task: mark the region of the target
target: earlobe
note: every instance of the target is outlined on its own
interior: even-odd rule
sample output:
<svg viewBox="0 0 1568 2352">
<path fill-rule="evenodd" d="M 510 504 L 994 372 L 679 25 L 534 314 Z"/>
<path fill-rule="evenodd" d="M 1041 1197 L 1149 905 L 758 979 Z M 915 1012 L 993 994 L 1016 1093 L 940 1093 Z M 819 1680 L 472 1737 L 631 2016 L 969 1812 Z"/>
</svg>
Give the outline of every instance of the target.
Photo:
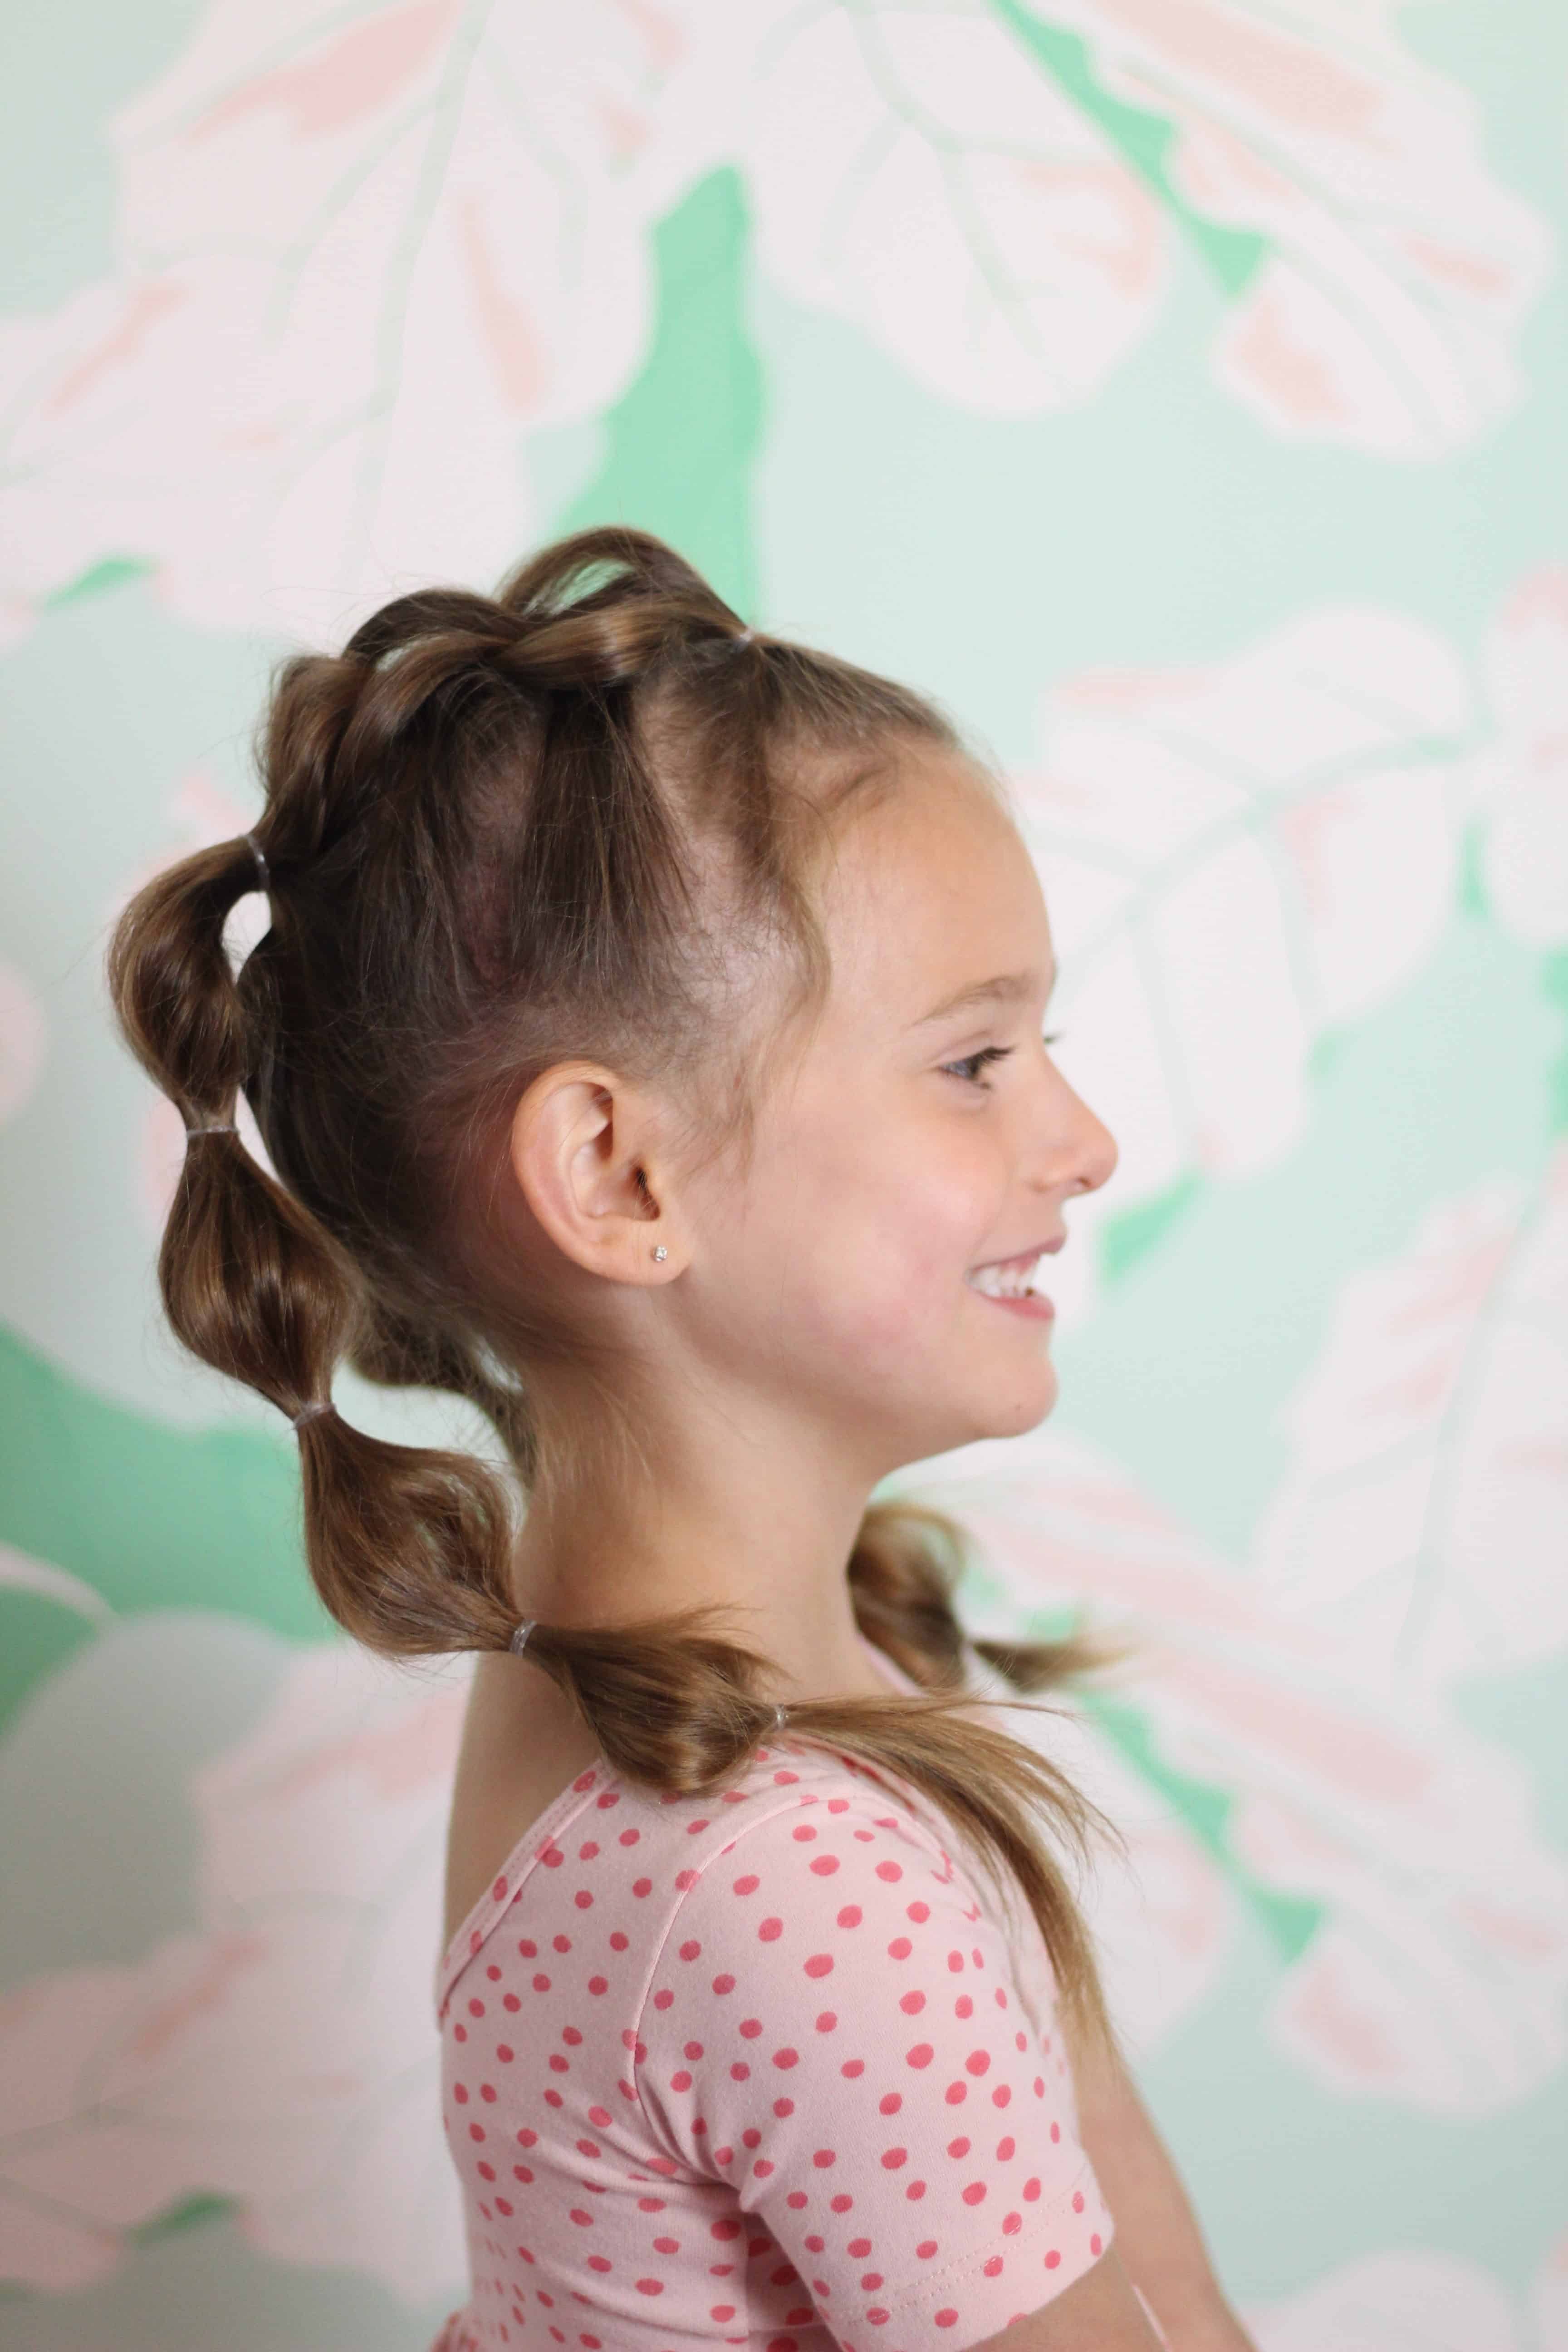
<svg viewBox="0 0 1568 2352">
<path fill-rule="evenodd" d="M 650 1110 L 634 1088 L 600 1065 L 562 1064 L 542 1074 L 522 1095 L 513 1114 L 508 1148 L 513 1174 L 535 1221 L 564 1255 L 587 1270 L 618 1279 L 647 1280 L 649 1265 L 668 1263 L 669 1244 L 654 1237 L 669 1223 L 651 1192 L 644 1164 L 651 1134 Z"/>
</svg>

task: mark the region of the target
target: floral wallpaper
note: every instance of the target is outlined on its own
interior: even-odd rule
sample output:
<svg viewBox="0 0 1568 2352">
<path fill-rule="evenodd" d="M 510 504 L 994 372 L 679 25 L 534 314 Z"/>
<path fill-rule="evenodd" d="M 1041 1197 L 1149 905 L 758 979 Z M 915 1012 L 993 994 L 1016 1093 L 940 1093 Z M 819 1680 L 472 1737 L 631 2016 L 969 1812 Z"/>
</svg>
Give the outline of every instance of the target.
<svg viewBox="0 0 1568 2352">
<path fill-rule="evenodd" d="M 274 1415 L 183 1358 L 159 1319 L 153 1265 L 182 1130 L 112 1036 L 100 961 L 118 907 L 161 864 L 252 821 L 251 735 L 272 661 L 429 578 L 489 586 L 531 544 L 591 520 L 630 520 L 671 537 L 746 614 L 936 691 L 1008 777 L 1053 918 L 1064 1071 L 1117 1134 L 1121 1160 L 1058 1262 L 1059 1404 L 1039 1430 L 911 1465 L 889 1483 L 955 1509 L 976 1543 L 963 1607 L 976 1633 L 1048 1633 L 1086 1611 L 1134 1639 L 1135 1663 L 1056 1716 L 1007 1718 L 1076 1769 L 1127 1836 L 1085 1887 L 1142 2089 L 1188 2182 L 1226 2288 L 1265 2352 L 1568 2352 L 1568 16 L 1550 0 L 66 0 L 7 31 L 0 215 L 0 2345 L 25 2352 L 226 2346 L 233 2352 L 421 2352 L 466 2285 L 456 2195 L 439 2128 L 433 1997 L 444 1825 L 468 1664 L 383 1665 L 336 1635 L 302 1570 L 293 1442 Z M 460 1435 L 451 1407 L 341 1383 L 342 1407 L 391 1435 Z"/>
</svg>

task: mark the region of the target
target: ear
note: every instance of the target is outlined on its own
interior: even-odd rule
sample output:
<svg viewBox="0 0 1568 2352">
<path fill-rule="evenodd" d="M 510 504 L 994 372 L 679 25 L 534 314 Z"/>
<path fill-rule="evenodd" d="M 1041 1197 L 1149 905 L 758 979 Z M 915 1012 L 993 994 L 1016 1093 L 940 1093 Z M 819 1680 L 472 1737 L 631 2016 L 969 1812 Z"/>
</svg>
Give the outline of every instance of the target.
<svg viewBox="0 0 1568 2352">
<path fill-rule="evenodd" d="M 553 1066 L 532 1082 L 517 1104 L 510 1129 L 510 1159 L 516 1180 L 536 1220 L 564 1255 L 590 1272 L 625 1282 L 660 1284 L 682 1270 L 688 1259 L 679 1219 L 655 1182 L 650 1160 L 657 1161 L 659 1139 L 656 1107 L 650 1098 L 603 1065 L 569 1061 Z M 656 1262 L 653 1250 L 662 1244 L 668 1255 Z"/>
</svg>

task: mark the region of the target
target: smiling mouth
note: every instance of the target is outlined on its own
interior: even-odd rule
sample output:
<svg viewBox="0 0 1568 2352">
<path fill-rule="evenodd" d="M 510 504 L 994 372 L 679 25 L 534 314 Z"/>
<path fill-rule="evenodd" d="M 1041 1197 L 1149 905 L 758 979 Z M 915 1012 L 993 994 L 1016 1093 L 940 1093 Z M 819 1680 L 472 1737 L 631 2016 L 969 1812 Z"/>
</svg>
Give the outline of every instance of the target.
<svg viewBox="0 0 1568 2352">
<path fill-rule="evenodd" d="M 1045 1252 L 1041 1250 L 974 1269 L 964 1276 L 966 1284 L 984 1296 L 1004 1298 L 1039 1297 L 1045 1296 L 1034 1287 L 1034 1279 Z"/>
</svg>

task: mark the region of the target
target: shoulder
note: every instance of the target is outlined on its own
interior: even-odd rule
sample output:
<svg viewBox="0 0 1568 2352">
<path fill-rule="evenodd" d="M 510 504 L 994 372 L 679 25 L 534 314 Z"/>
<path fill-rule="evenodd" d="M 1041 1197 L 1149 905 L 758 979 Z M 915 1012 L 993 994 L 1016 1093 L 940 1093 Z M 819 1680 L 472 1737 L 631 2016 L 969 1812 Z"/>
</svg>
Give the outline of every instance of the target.
<svg viewBox="0 0 1568 2352">
<path fill-rule="evenodd" d="M 728 1817 L 726 1842 L 708 1849 L 691 1872 L 669 1932 L 668 1948 L 694 1960 L 700 1952 L 724 1970 L 764 1966 L 773 1972 L 797 1964 L 806 1986 L 854 1968 L 930 1958 L 943 1969 L 956 1969 L 952 1936 L 960 1928 L 988 1942 L 994 1931 L 956 1838 L 917 1794 L 847 1759 L 804 1744 L 763 1756 L 742 1785 L 744 1799 Z"/>
</svg>

